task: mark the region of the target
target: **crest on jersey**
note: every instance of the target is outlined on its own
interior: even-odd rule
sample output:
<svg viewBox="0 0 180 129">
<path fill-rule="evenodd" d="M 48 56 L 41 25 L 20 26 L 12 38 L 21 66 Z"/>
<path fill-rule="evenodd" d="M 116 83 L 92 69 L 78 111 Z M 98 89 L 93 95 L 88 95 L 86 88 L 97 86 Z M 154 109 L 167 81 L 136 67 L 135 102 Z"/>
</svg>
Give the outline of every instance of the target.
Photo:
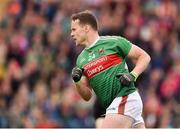
<svg viewBox="0 0 180 129">
<path fill-rule="evenodd" d="M 98 50 L 99 54 L 103 54 L 104 52 L 105 51 L 101 48 Z"/>
</svg>

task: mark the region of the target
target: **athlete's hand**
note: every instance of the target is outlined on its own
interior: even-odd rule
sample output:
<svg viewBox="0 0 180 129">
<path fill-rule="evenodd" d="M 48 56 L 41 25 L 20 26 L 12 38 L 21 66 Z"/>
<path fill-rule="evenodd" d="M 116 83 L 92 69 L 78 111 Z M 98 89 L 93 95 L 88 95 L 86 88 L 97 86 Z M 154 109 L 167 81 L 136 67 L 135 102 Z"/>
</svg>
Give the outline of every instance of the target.
<svg viewBox="0 0 180 129">
<path fill-rule="evenodd" d="M 76 68 L 75 66 L 72 70 L 72 78 L 74 81 L 75 82 L 81 81 L 80 80 L 82 76 L 83 70 L 83 69 L 76 66 Z"/>
<path fill-rule="evenodd" d="M 116 76 L 119 80 L 121 84 L 126 85 L 128 85 L 132 83 L 133 82 L 135 82 L 135 78 L 136 80 L 135 76 L 132 75 L 134 74 L 128 73 L 118 73 Z"/>
</svg>

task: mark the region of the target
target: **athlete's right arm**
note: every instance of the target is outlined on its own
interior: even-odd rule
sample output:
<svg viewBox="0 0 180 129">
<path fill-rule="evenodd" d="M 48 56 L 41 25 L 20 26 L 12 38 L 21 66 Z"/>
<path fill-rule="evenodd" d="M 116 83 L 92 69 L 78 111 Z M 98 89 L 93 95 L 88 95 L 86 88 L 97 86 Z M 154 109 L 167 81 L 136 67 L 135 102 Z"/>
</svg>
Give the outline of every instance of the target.
<svg viewBox="0 0 180 129">
<path fill-rule="evenodd" d="M 74 69 L 73 67 L 72 74 L 72 79 L 74 80 L 76 87 L 77 90 L 79 94 L 83 99 L 87 101 L 91 99 L 92 95 L 91 89 L 89 85 L 88 79 L 84 76 L 82 76 L 83 69 L 79 68 L 80 67 L 75 67 Z"/>
<path fill-rule="evenodd" d="M 80 81 L 76 83 L 75 82 L 76 88 L 79 94 L 85 101 L 89 101 L 91 99 L 92 95 L 92 91 L 89 85 L 88 79 L 84 76 L 82 76 Z"/>
</svg>

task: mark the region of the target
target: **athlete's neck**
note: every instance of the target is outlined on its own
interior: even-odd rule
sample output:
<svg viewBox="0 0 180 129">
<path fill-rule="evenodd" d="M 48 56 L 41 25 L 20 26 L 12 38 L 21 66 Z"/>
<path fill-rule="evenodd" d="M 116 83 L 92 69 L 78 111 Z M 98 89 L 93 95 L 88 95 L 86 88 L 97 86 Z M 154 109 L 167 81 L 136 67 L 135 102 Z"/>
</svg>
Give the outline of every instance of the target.
<svg viewBox="0 0 180 129">
<path fill-rule="evenodd" d="M 91 34 L 90 32 L 86 41 L 86 46 L 87 48 L 91 46 L 92 44 L 96 42 L 99 37 L 99 36 L 98 32 L 92 32 Z"/>
</svg>

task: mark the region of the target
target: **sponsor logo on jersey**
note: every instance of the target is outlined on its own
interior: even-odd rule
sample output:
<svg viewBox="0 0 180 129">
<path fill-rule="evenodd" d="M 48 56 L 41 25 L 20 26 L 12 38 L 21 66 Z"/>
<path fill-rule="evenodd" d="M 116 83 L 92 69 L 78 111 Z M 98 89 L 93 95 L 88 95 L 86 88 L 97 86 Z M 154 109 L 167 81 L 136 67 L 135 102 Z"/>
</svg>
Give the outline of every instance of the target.
<svg viewBox="0 0 180 129">
<path fill-rule="evenodd" d="M 122 61 L 120 57 L 116 54 L 110 54 L 112 55 L 102 56 L 90 62 L 83 67 L 84 68 L 84 72 L 85 76 L 88 76 L 86 77 L 91 78 L 97 74 L 111 67 L 121 63 Z"/>
</svg>

